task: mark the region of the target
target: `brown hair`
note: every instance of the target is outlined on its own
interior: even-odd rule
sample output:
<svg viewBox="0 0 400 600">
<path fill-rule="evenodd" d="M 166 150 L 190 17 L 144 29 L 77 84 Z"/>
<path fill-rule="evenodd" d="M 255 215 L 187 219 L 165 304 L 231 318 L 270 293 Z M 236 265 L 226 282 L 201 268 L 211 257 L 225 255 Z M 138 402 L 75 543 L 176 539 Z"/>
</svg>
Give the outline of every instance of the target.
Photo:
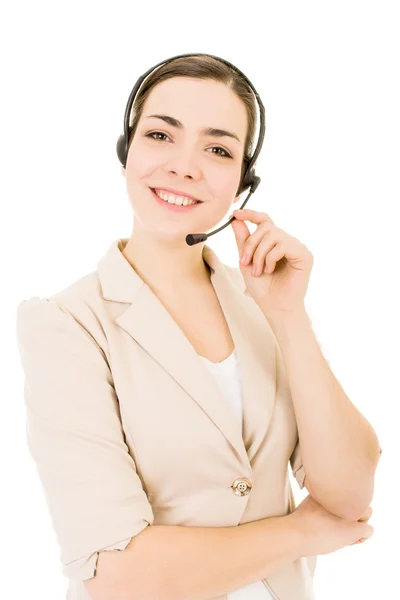
<svg viewBox="0 0 400 600">
<path fill-rule="evenodd" d="M 252 89 L 240 74 L 224 63 L 210 56 L 191 56 L 178 58 L 155 69 L 142 83 L 136 96 L 132 109 L 133 119 L 129 129 L 129 147 L 134 135 L 143 110 L 144 104 L 151 91 L 155 86 L 163 81 L 173 77 L 191 77 L 199 79 L 211 79 L 225 84 L 236 93 L 243 102 L 247 112 L 248 128 L 244 148 L 244 159 L 250 160 L 252 154 L 257 120 L 256 101 Z M 242 172 L 246 166 L 244 162 Z"/>
</svg>

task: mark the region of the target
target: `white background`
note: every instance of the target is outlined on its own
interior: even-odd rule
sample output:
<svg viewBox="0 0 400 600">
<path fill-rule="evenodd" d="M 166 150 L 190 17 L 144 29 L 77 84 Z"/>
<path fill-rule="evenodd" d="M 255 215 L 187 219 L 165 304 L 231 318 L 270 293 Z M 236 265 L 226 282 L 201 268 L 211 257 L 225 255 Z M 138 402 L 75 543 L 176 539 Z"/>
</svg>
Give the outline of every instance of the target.
<svg viewBox="0 0 400 600">
<path fill-rule="evenodd" d="M 125 105 L 136 79 L 155 64 L 174 55 L 190 52 L 205 52 L 225 58 L 245 72 L 261 96 L 266 112 L 266 137 L 256 170 L 262 181 L 246 207 L 269 213 L 277 225 L 304 242 L 314 254 L 314 264 L 305 304 L 325 357 L 351 400 L 373 424 L 384 450 L 376 475 L 371 523 L 376 531 L 370 540 L 318 558 L 314 587 L 318 600 L 371 599 L 396 596 L 399 549 L 397 433 L 399 409 L 399 234 L 400 98 L 399 87 L 400 25 L 397 2 L 206 2 L 80 2 L 17 2 L 1 10 L 2 91 L 1 100 L 1 237 L 2 265 L 1 326 L 4 360 L 0 450 L 2 471 L 1 518 L 1 586 L 4 599 L 64 599 L 67 584 L 58 559 L 59 551 L 36 472 L 26 448 L 22 374 L 15 339 L 15 308 L 22 299 L 35 295 L 47 297 L 94 269 L 113 239 L 130 236 L 132 213 L 114 146 L 122 130 Z M 226 263 L 237 266 L 239 255 L 231 226 L 206 241 Z M 306 495 L 291 477 L 297 503 Z"/>
</svg>

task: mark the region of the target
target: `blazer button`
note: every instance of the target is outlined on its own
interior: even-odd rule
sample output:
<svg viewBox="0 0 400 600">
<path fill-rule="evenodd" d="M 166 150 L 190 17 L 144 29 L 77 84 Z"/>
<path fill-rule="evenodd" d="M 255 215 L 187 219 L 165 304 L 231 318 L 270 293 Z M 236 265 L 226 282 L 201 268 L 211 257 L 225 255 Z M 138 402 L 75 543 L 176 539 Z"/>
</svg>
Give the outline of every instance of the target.
<svg viewBox="0 0 400 600">
<path fill-rule="evenodd" d="M 252 484 L 250 480 L 246 478 L 238 478 L 233 482 L 232 486 L 231 486 L 235 493 L 236 494 L 240 496 L 248 495 L 250 492 L 252 488 Z"/>
</svg>

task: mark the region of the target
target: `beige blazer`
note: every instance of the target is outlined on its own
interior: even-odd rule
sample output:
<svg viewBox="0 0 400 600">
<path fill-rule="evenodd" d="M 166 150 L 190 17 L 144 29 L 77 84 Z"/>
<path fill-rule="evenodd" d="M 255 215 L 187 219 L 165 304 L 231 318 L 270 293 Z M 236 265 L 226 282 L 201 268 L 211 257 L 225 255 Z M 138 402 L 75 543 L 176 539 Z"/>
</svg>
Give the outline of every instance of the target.
<svg viewBox="0 0 400 600">
<path fill-rule="evenodd" d="M 233 338 L 243 382 L 243 428 L 185 335 L 155 295 L 120 252 L 129 240 L 122 238 L 114 241 L 93 271 L 48 298 L 33 297 L 22 301 L 17 308 L 18 344 L 25 377 L 25 395 L 28 449 L 35 461 L 60 549 L 63 572 L 68 578 L 68 600 L 90 600 L 83 581 L 94 576 L 99 551 L 106 549 L 124 549 L 132 538 L 150 524 L 215 527 L 234 526 L 269 517 L 286 515 L 294 510 L 295 502 L 289 479 L 289 464 L 301 489 L 305 479 L 293 406 L 279 345 L 265 317 L 247 291 L 239 268 L 224 265 L 210 247 L 204 244 L 203 258 L 211 268 L 211 279 Z M 313 600 L 313 579 L 317 557 L 302 557 L 263 580 L 278 600 Z"/>
</svg>

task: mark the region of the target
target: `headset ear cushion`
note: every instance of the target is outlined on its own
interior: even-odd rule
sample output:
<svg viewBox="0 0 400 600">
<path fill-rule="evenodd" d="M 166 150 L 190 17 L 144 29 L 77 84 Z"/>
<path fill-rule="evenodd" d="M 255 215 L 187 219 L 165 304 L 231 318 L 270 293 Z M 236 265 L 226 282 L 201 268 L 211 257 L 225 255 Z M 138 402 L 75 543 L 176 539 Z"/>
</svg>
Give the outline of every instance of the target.
<svg viewBox="0 0 400 600">
<path fill-rule="evenodd" d="M 236 195 L 237 197 L 243 190 L 243 184 L 246 178 L 247 170 L 248 172 L 249 159 L 245 158 L 243 160 L 239 185 Z"/>
<path fill-rule="evenodd" d="M 239 187 L 236 195 L 240 194 L 248 188 L 254 183 L 256 175 L 254 166 L 250 171 L 246 171 Z"/>
<path fill-rule="evenodd" d="M 126 164 L 126 159 L 125 142 L 125 138 L 124 134 L 121 134 L 117 142 L 116 149 L 118 157 L 118 158 L 123 166 L 127 165 Z"/>
</svg>

